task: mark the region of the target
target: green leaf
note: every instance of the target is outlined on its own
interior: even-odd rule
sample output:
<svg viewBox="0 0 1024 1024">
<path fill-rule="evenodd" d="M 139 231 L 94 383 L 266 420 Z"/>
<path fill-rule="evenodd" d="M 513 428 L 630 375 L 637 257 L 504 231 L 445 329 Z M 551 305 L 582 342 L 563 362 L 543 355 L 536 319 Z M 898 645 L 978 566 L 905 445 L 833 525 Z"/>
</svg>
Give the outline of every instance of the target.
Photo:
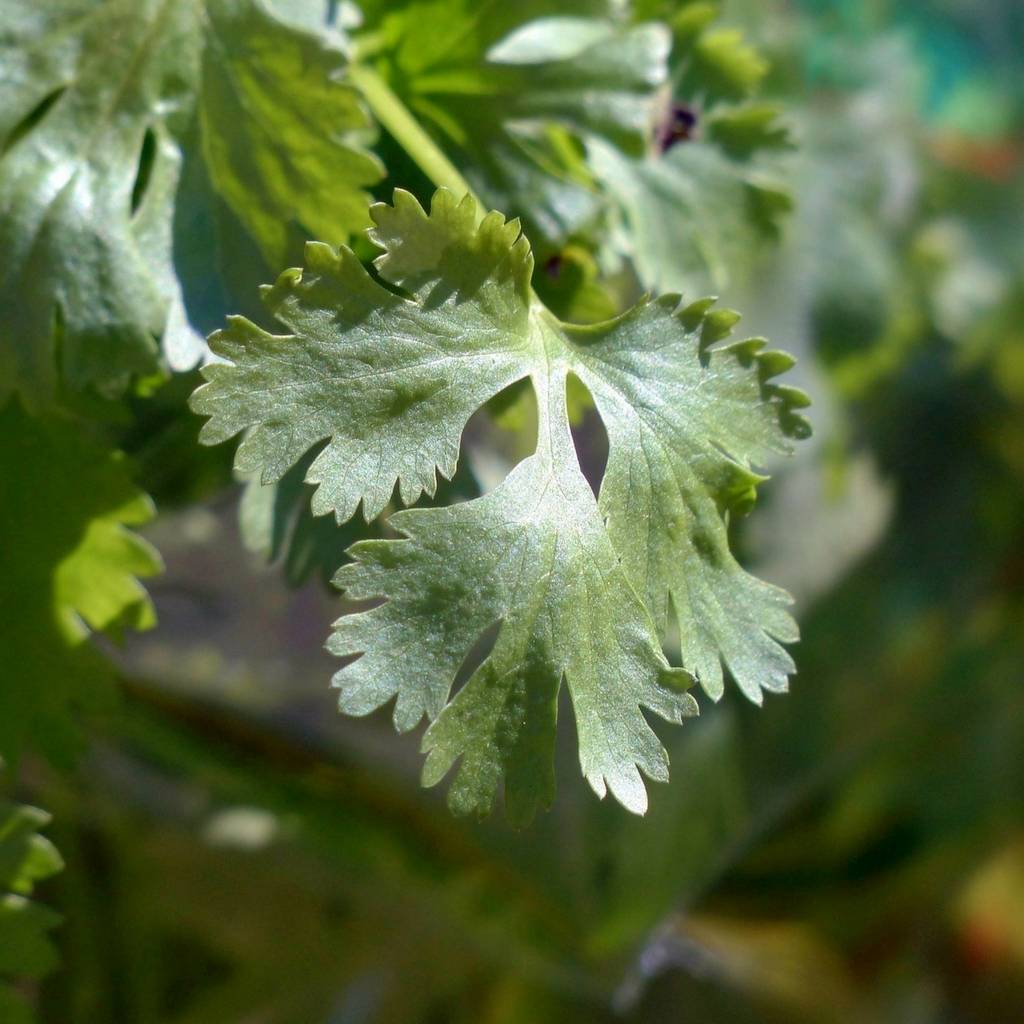
<svg viewBox="0 0 1024 1024">
<path fill-rule="evenodd" d="M 740 31 L 729 28 L 717 28 L 704 31 L 696 41 L 690 54 L 690 63 L 682 82 L 683 87 L 707 99 L 739 100 L 747 97 L 757 89 L 770 66 L 757 50 L 748 44 Z"/>
<path fill-rule="evenodd" d="M 288 28 L 253 0 L 208 0 L 207 29 L 203 51 L 200 99 L 203 151 L 214 186 L 255 236 L 269 264 L 281 265 L 287 245 L 287 223 L 294 220 L 316 237 L 335 243 L 369 226 L 367 189 L 385 173 L 378 159 L 363 146 L 374 138 L 356 89 L 342 80 L 347 62 L 346 53 L 319 36 Z"/>
<path fill-rule="evenodd" d="M 6 626 L 8 667 L 0 693 L 0 752 L 13 758 L 30 739 L 58 758 L 73 731 L 72 711 L 101 699 L 110 686 L 105 664 L 88 642 L 91 630 L 116 636 L 126 627 L 143 630 L 154 623 L 153 607 L 137 578 L 157 574 L 162 564 L 152 547 L 125 527 L 145 523 L 152 515 L 151 502 L 132 485 L 123 458 L 89 439 L 77 424 L 26 415 L 15 401 L 0 411 L 0 476 L 9 483 L 0 502 L 0 532 L 7 539 L 0 560 L 0 615 Z"/>
<path fill-rule="evenodd" d="M 680 142 L 665 153 L 634 160 L 596 138 L 588 143 L 589 164 L 618 205 L 622 223 L 610 246 L 632 259 L 643 285 L 656 291 L 681 291 L 691 295 L 710 288 L 721 289 L 750 264 L 767 239 L 776 237 L 781 217 L 792 207 L 789 196 L 742 163 L 723 155 L 717 146 L 702 141 Z"/>
<path fill-rule="evenodd" d="M 745 273 L 767 241 L 775 241 L 793 204 L 785 187 L 786 169 L 778 155 L 791 147 L 788 130 L 772 105 L 751 100 L 768 64 L 735 30 L 712 27 L 718 12 L 716 3 L 688 3 L 674 16 L 655 3 L 650 13 L 666 15 L 673 32 L 673 48 L 670 60 L 671 101 L 663 104 L 654 144 L 641 155 L 626 153 L 599 138 L 586 139 L 587 165 L 614 205 L 612 228 L 603 241 L 606 265 L 626 256 L 632 263 L 643 286 L 656 291 L 678 291 L 690 295 L 723 288 Z"/>
<path fill-rule="evenodd" d="M 63 860 L 49 841 L 37 832 L 50 821 L 49 815 L 35 808 L 16 805 L 0 799 L 0 1012 L 5 1022 L 29 1022 L 35 1019 L 28 1006 L 10 985 L 11 981 L 41 978 L 51 971 L 57 962 L 57 953 L 47 933 L 61 921 L 59 915 L 29 899 L 36 883 L 62 870 Z"/>
<path fill-rule="evenodd" d="M 390 521 L 410 542 L 365 542 L 352 549 L 357 563 L 341 570 L 336 581 L 355 597 L 386 593 L 390 600 L 376 610 L 340 619 L 329 647 L 340 655 L 365 650 L 364 656 L 336 677 L 343 711 L 366 712 L 398 694 L 394 720 L 400 729 L 415 725 L 423 714 L 437 719 L 424 738 L 426 785 L 438 782 L 461 757 L 448 800 L 457 811 L 487 812 L 503 773 L 508 817 L 525 822 L 554 796 L 553 757 L 558 690 L 564 677 L 576 716 L 582 771 L 599 796 L 609 789 L 625 807 L 642 814 L 648 803 L 640 772 L 655 780 L 667 780 L 667 757 L 640 711 L 644 707 L 675 723 L 696 712 L 696 704 L 684 691 L 690 680 L 665 662 L 645 610 L 620 569 L 589 488 L 576 465 L 568 429 L 562 379 L 547 408 L 561 418 L 547 452 L 530 457 L 487 497 L 448 509 L 399 513 Z M 446 707 L 451 683 L 463 659 L 485 629 L 498 620 L 502 624 L 493 652 Z M 429 655 L 413 659 L 401 656 L 411 643 Z"/>
<path fill-rule="evenodd" d="M 608 4 L 580 4 L 570 18 L 555 4 L 502 5 L 430 0 L 388 10 L 362 47 L 407 106 L 434 135 L 485 202 L 521 217 L 535 243 L 557 248 L 577 229 L 595 218 L 602 204 L 582 157 L 581 139 L 592 134 L 632 154 L 641 153 L 652 132 L 658 88 L 667 80 L 668 30 L 661 24 L 625 25 L 607 14 Z"/>
<path fill-rule="evenodd" d="M 33 410 L 85 389 L 116 396 L 135 377 L 152 373 L 159 364 L 158 342 L 194 361 L 200 346 L 183 306 L 174 263 L 175 208 L 184 141 L 198 117 L 205 175 L 273 262 L 283 261 L 286 224 L 296 222 L 334 242 L 367 225 L 365 187 L 381 177 L 379 162 L 361 147 L 368 123 L 353 89 L 339 80 L 347 58 L 331 40 L 278 21 L 258 0 L 213 0 L 186 4 L 167 0 L 65 0 L 39 5 L 0 0 L 0 197 L 0 246 L 6 254 L 0 272 L 0 401 L 15 390 Z"/>
<path fill-rule="evenodd" d="M 787 129 L 779 123 L 779 109 L 771 104 L 751 103 L 718 111 L 709 117 L 706 128 L 709 139 L 722 147 L 726 154 L 737 159 L 749 158 L 761 150 L 773 150 L 788 149 L 792 146 Z"/>
<path fill-rule="evenodd" d="M 454 472 L 462 430 L 475 409 L 511 382 L 529 377 L 539 409 L 538 448 L 493 493 L 451 508 L 403 510 L 389 520 L 405 539 L 361 541 L 335 580 L 355 600 L 387 597 L 386 603 L 340 620 L 328 647 L 339 656 L 362 655 L 335 676 L 343 712 L 363 715 L 394 699 L 394 724 L 404 732 L 427 717 L 425 782 L 435 783 L 461 758 L 449 795 L 455 810 L 487 812 L 502 775 L 508 814 L 521 822 L 552 799 L 555 716 L 563 678 L 575 712 L 582 771 L 599 796 L 609 789 L 624 806 L 641 813 L 648 802 L 641 775 L 665 780 L 668 760 L 641 709 L 675 722 L 695 712 L 686 672 L 669 667 L 661 651 L 654 621 L 665 622 L 670 594 L 684 630 L 684 663 L 717 696 L 724 658 L 750 697 L 783 686 L 792 664 L 774 640 L 796 637 L 780 592 L 743 574 L 727 550 L 724 513 L 748 504 L 758 478 L 749 465 L 809 430 L 796 410 L 807 400 L 770 380 L 793 361 L 753 340 L 720 346 L 737 317 L 703 302 L 681 309 L 675 296 L 641 304 L 615 320 L 585 327 L 562 323 L 531 293 L 532 253 L 517 224 L 439 190 L 428 215 L 407 192 L 372 208 L 379 276 L 409 296 L 399 296 L 371 277 L 348 250 L 309 243 L 306 268 L 287 271 L 264 294 L 267 307 L 291 333 L 272 336 L 239 317 L 210 341 L 223 363 L 207 366 L 192 408 L 210 417 L 202 438 L 212 444 L 244 431 L 238 465 L 272 483 L 316 444 L 325 444 L 309 468 L 314 510 L 347 519 L 361 502 L 367 517 L 383 510 L 396 484 L 406 503 Z M 609 434 L 612 452 L 598 503 L 580 470 L 569 430 L 565 385 L 573 374 L 591 391 Z M 452 698 L 452 683 L 483 635 L 499 623 L 494 649 Z"/>
<path fill-rule="evenodd" d="M 716 20 L 720 13 L 719 4 L 713 0 L 706 2 L 683 2 L 680 10 L 670 13 L 665 9 L 676 6 L 670 2 L 641 3 L 641 8 L 650 7 L 656 8 L 649 16 L 669 17 L 674 41 L 674 48 L 682 53 L 689 52 L 694 42 L 700 38 L 703 30 Z"/>
<path fill-rule="evenodd" d="M 262 471 L 264 483 L 276 481 L 315 443 L 330 439 L 308 470 L 307 480 L 318 485 L 311 502 L 315 514 L 334 511 L 339 523 L 350 519 L 361 500 L 366 520 L 377 517 L 390 500 L 397 476 L 405 505 L 436 489 L 436 466 L 447 479 L 454 475 L 462 429 L 472 413 L 490 396 L 523 375 L 520 359 L 494 324 L 518 319 L 525 327 L 530 255 L 526 243 L 512 249 L 519 227 L 491 220 L 487 231 L 473 232 L 476 209 L 469 203 L 456 206 L 446 191 L 434 217 L 428 220 L 411 194 L 398 192 L 394 213 L 378 215 L 380 237 L 387 238 L 399 220 L 420 225 L 408 244 L 386 256 L 388 279 L 413 290 L 424 283 L 433 290 L 425 305 L 409 302 L 374 281 L 347 247 L 336 251 L 321 242 L 307 245 L 307 269 L 287 271 L 263 296 L 268 309 L 295 333 L 285 338 L 271 335 L 242 318 L 231 318 L 229 329 L 211 337 L 211 347 L 230 364 L 205 369 L 210 386 L 197 392 L 192 408 L 212 417 L 200 436 L 205 443 L 218 443 L 250 427 L 238 451 L 236 466 L 244 472 Z M 434 307 L 463 294 L 475 302 L 447 302 L 441 332 Z M 445 251 L 451 236 L 461 236 L 467 243 L 458 254 Z M 439 261 L 450 273 L 431 281 L 431 261 Z M 330 344 L 336 327 L 344 333 L 345 346 Z M 344 392 L 346 414 L 339 418 L 338 400 Z M 324 322 L 323 310 L 332 309 L 335 323 Z M 276 364 L 281 372 L 272 382 L 267 370 Z"/>
<path fill-rule="evenodd" d="M 0 799 L 0 888 L 6 892 L 24 896 L 30 895 L 36 883 L 58 872 L 64 866 L 60 856 L 48 840 L 36 833 L 50 821 L 49 815 L 39 809 L 15 805 Z"/>
<path fill-rule="evenodd" d="M 666 296 L 591 330 L 577 373 L 590 389 L 609 434 L 610 454 L 600 494 L 600 507 L 625 572 L 643 596 L 659 627 L 668 622 L 670 601 L 678 618 L 683 665 L 698 676 L 707 694 L 717 700 L 723 692 L 721 662 L 725 662 L 742 691 L 758 704 L 763 690 L 784 691 L 794 663 L 777 641 L 795 642 L 798 629 L 785 609 L 788 594 L 745 573 L 730 553 L 723 511 L 749 509 L 762 477 L 751 470 L 751 462 L 764 462 L 772 453 L 789 451 L 788 439 L 809 436 L 809 424 L 797 411 L 808 403 L 802 392 L 773 383 L 772 378 L 794 364 L 791 356 L 767 349 L 762 338 L 715 347 L 739 317 L 725 310 L 710 312 L 707 300 L 677 311 L 678 296 Z"/>
</svg>

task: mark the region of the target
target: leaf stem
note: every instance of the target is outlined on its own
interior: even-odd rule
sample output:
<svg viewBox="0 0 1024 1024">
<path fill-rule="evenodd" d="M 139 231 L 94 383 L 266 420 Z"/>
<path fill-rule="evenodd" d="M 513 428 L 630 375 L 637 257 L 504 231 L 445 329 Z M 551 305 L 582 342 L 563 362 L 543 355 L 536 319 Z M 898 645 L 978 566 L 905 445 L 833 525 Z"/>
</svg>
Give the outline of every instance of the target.
<svg viewBox="0 0 1024 1024">
<path fill-rule="evenodd" d="M 484 208 L 468 183 L 436 143 L 422 127 L 399 97 L 394 93 L 381 75 L 368 65 L 354 64 L 348 69 L 353 82 L 361 91 L 370 109 L 376 118 L 436 186 L 449 188 L 460 198 L 466 194 L 472 195 L 482 213 Z"/>
</svg>

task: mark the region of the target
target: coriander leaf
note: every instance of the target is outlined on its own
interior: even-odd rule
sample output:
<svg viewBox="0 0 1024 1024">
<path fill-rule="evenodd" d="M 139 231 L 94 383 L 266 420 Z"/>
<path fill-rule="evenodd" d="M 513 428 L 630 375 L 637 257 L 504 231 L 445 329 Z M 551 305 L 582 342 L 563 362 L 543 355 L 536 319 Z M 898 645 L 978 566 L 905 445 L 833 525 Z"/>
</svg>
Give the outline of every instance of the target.
<svg viewBox="0 0 1024 1024">
<path fill-rule="evenodd" d="M 387 213 L 378 205 L 378 230 L 384 238 L 400 224 L 408 229 L 408 239 L 385 255 L 381 273 L 410 288 L 420 301 L 405 300 L 374 281 L 347 247 L 336 251 L 320 242 L 307 245 L 307 271 L 288 271 L 263 295 L 268 308 L 293 334 L 272 336 L 243 318 L 233 318 L 228 328 L 210 338 L 211 349 L 228 363 L 204 369 L 209 385 L 196 392 L 192 409 L 211 418 L 200 435 L 205 443 L 219 443 L 248 428 L 237 455 L 237 468 L 247 472 L 261 470 L 263 482 L 275 482 L 314 444 L 330 439 L 308 470 L 306 480 L 318 485 L 311 502 L 315 515 L 334 510 L 339 524 L 352 517 L 361 499 L 366 520 L 377 517 L 389 501 L 397 478 L 405 505 L 436 490 L 436 468 L 449 480 L 455 473 L 461 433 L 471 414 L 492 395 L 525 374 L 519 350 L 527 345 L 529 247 L 519 237 L 518 225 L 493 214 L 474 231 L 475 207 L 442 191 L 429 220 L 411 194 L 398 192 L 395 208 Z M 433 265 L 436 278 L 422 281 Z M 443 248 L 447 238 L 455 238 L 455 247 Z"/>
<path fill-rule="evenodd" d="M 336 243 L 369 226 L 367 188 L 383 177 L 383 166 L 364 145 L 372 140 L 369 122 L 356 89 L 343 80 L 348 57 L 333 37 L 290 28 L 253 0 L 208 0 L 199 94 L 203 151 L 214 186 L 258 241 L 269 264 L 280 266 L 286 249 L 288 221 L 297 221 L 315 237 Z"/>
<path fill-rule="evenodd" d="M 138 243 L 132 217 L 132 193 L 147 127 L 181 115 L 184 100 L 177 69 L 187 69 L 194 53 L 190 41 L 191 4 L 73 0 L 40 5 L 4 0 L 0 5 L 0 61 L 6 70 L 0 85 L 0 136 L 5 140 L 0 165 L 0 247 L 5 253 L 0 278 L 0 401 L 14 387 L 34 406 L 53 399 L 58 389 L 58 344 L 63 376 L 73 389 L 122 390 L 131 376 L 151 373 L 157 366 L 156 338 L 163 328 L 162 295 L 147 254 Z M 172 172 L 159 146 L 153 158 L 157 176 Z M 155 114 L 161 103 L 167 107 L 163 118 Z"/>
<path fill-rule="evenodd" d="M 581 139 L 592 134 L 632 154 L 641 154 L 653 127 L 658 88 L 667 80 L 668 30 L 661 24 L 625 25 L 611 15 L 609 4 L 578 4 L 570 18 L 558 4 L 534 2 L 526 6 L 428 0 L 385 9 L 380 17 L 368 11 L 368 40 L 362 47 L 414 115 L 429 129 L 486 203 L 520 216 L 535 244 L 557 247 L 600 212 L 602 201 L 582 158 Z"/>
<path fill-rule="evenodd" d="M 268 307 L 293 333 L 272 336 L 239 317 L 210 342 L 224 362 L 206 367 L 192 408 L 210 417 L 203 438 L 211 444 L 245 431 L 238 462 L 277 480 L 314 445 L 325 443 L 306 475 L 317 486 L 313 510 L 347 519 L 361 502 L 367 516 L 382 510 L 397 482 L 405 502 L 434 486 L 435 468 L 452 475 L 462 430 L 473 411 L 513 381 L 528 377 L 538 398 L 538 448 L 493 493 L 451 508 L 399 511 L 389 521 L 405 539 L 361 541 L 335 580 L 354 599 L 388 598 L 384 604 L 338 620 L 329 648 L 340 656 L 361 655 L 335 676 L 342 711 L 363 715 L 394 699 L 394 724 L 403 731 L 427 717 L 425 782 L 436 782 L 461 758 L 449 798 L 456 810 L 487 811 L 502 775 L 509 815 L 522 821 L 551 800 L 553 740 L 558 689 L 564 678 L 575 710 L 581 766 L 591 786 L 639 812 L 647 806 L 641 775 L 662 780 L 668 761 L 641 708 L 675 722 L 695 711 L 684 672 L 666 664 L 651 613 L 664 624 L 670 594 L 686 631 L 683 663 L 717 696 L 723 657 L 748 695 L 759 700 L 762 686 L 777 690 L 791 664 L 773 639 L 795 638 L 780 592 L 743 574 L 728 552 L 723 515 L 749 503 L 758 478 L 749 463 L 807 433 L 802 394 L 770 383 L 792 360 L 753 341 L 719 346 L 737 317 L 703 302 L 680 308 L 676 297 L 641 304 L 615 320 L 584 327 L 560 322 L 531 292 L 532 254 L 517 225 L 439 189 L 428 215 L 407 192 L 372 208 L 380 278 L 408 294 L 400 297 L 372 279 L 348 250 L 309 243 L 306 268 L 287 271 L 264 295 Z M 566 393 L 570 373 L 589 387 L 608 430 L 612 451 L 599 505 L 580 470 L 569 430 Z M 500 623 L 494 649 L 454 697 L 453 680 L 483 633 Z"/>
<path fill-rule="evenodd" d="M 162 568 L 156 550 L 125 527 L 145 523 L 152 515 L 152 503 L 131 484 L 123 458 L 88 439 L 75 423 L 40 419 L 27 415 L 15 401 L 0 411 L 0 477 L 9 482 L 0 501 L 0 536 L 5 537 L 0 559 L 0 611 L 13 647 L 8 649 L 8 670 L 0 691 L 0 753 L 13 758 L 29 738 L 58 758 L 73 731 L 70 710 L 101 700 L 109 687 L 108 671 L 88 642 L 90 630 L 118 637 L 124 628 L 145 629 L 154 623 L 152 604 L 137 578 L 154 575 Z"/>
<path fill-rule="evenodd" d="M 16 805 L 0 799 L 0 1016 L 11 1024 L 28 1024 L 36 1018 L 11 983 L 20 980 L 36 980 L 50 972 L 57 963 L 57 953 L 47 933 L 60 922 L 59 915 L 30 899 L 35 884 L 61 870 L 64 865 L 59 854 L 49 841 L 37 832 L 50 821 L 49 815 L 35 808 Z"/>
<path fill-rule="evenodd" d="M 710 143 L 692 141 L 678 144 L 662 155 L 633 159 L 595 138 L 587 143 L 588 162 L 618 207 L 623 227 L 613 235 L 613 248 L 630 257 L 644 286 L 657 291 L 697 291 L 723 287 L 751 260 L 760 243 L 777 235 L 780 217 L 792 206 L 787 194 L 743 164 L 730 158 Z"/>
<path fill-rule="evenodd" d="M 767 61 L 747 42 L 739 30 L 728 28 L 710 28 L 695 37 L 689 56 L 689 61 L 683 73 L 681 85 L 685 91 L 710 99 L 740 100 L 749 96 L 758 88 L 769 68 Z"/>
<path fill-rule="evenodd" d="M 777 239 L 783 219 L 792 207 L 779 154 L 791 147 L 787 129 L 779 123 L 775 106 L 750 100 L 767 68 L 765 60 L 735 30 L 714 28 L 717 5 L 694 2 L 669 19 L 674 40 L 669 69 L 672 95 L 661 107 L 651 146 L 641 155 L 626 153 L 595 136 L 585 138 L 588 166 L 613 203 L 612 227 L 605 244 L 606 264 L 624 256 L 632 262 L 643 286 L 658 291 L 679 291 L 690 295 L 724 287 L 748 268 L 764 241 Z"/>
<path fill-rule="evenodd" d="M 283 226 L 293 220 L 335 242 L 366 226 L 366 187 L 381 177 L 379 162 L 361 147 L 368 121 L 352 88 L 338 80 L 347 58 L 330 40 L 278 21 L 259 0 L 209 0 L 187 3 L 159 0 L 64 0 L 40 5 L 0 0 L 0 198 L 0 245 L 6 255 L 0 273 L 0 401 L 14 390 L 31 409 L 46 407 L 84 390 L 119 395 L 133 378 L 152 373 L 159 365 L 158 341 L 163 340 L 176 364 L 202 350 L 182 302 L 175 267 L 175 211 L 184 144 L 200 121 L 204 174 L 272 261 L 283 260 Z"/>
<path fill-rule="evenodd" d="M 493 63 L 509 65 L 521 64 L 525 65 L 570 59 L 577 56 L 593 46 L 613 39 L 616 33 L 613 22 L 595 18 L 556 15 L 537 19 L 522 25 L 494 44 L 485 55 Z"/>
<path fill-rule="evenodd" d="M 783 150 L 791 148 L 788 130 L 779 121 L 779 111 L 775 106 L 765 103 L 750 103 L 718 110 L 707 119 L 706 129 L 709 140 L 718 144 L 726 154 L 738 160 L 747 159 L 764 150 Z"/>
<path fill-rule="evenodd" d="M 394 719 L 399 730 L 414 727 L 424 714 L 435 721 L 424 738 L 424 783 L 435 784 L 462 757 L 448 798 L 454 810 L 487 813 L 503 773 L 507 812 L 513 821 L 524 822 L 554 797 L 553 760 L 558 688 L 563 677 L 570 692 L 577 723 L 582 773 L 601 797 L 608 788 L 625 807 L 642 814 L 648 803 L 640 771 L 652 779 L 667 780 L 667 756 L 639 710 L 644 707 L 673 722 L 696 713 L 696 704 L 685 692 L 689 677 L 666 664 L 646 612 L 619 567 L 589 487 L 576 465 L 565 407 L 564 379 L 552 381 L 549 409 L 554 419 L 545 449 L 519 465 L 497 489 L 484 498 L 445 509 L 398 512 L 389 522 L 409 540 L 361 542 L 350 551 L 357 561 L 339 571 L 336 581 L 353 598 L 388 595 L 385 605 L 338 620 L 328 648 L 339 655 L 366 652 L 336 676 L 342 711 L 366 714 L 398 694 Z M 502 623 L 493 652 L 446 707 L 454 674 L 482 632 L 497 620 Z"/>
<path fill-rule="evenodd" d="M 794 364 L 791 356 L 767 349 L 761 338 L 715 348 L 739 317 L 726 310 L 709 312 L 710 302 L 699 302 L 678 311 L 678 296 L 668 296 L 633 309 L 616 320 L 573 332 L 578 343 L 575 370 L 590 389 L 609 436 L 609 459 L 600 493 L 601 510 L 622 565 L 661 628 L 667 623 L 670 599 L 678 618 L 683 665 L 697 676 L 708 695 L 717 700 L 723 692 L 722 660 L 749 699 L 761 703 L 761 689 L 784 691 L 794 663 L 777 641 L 796 641 L 797 627 L 785 609 L 788 594 L 743 572 L 729 550 L 724 511 L 748 508 L 762 478 L 749 467 L 776 452 L 789 452 L 788 439 L 809 436 L 809 423 L 797 412 L 808 403 L 802 392 L 775 384 L 771 379 Z"/>
</svg>

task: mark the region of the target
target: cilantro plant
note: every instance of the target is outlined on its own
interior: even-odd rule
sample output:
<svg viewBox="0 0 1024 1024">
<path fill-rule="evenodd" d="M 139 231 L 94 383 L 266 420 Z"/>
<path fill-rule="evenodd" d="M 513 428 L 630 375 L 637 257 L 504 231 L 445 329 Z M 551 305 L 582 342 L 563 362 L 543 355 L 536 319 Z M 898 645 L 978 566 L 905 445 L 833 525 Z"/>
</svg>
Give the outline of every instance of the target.
<svg viewBox="0 0 1024 1024">
<path fill-rule="evenodd" d="M 1020 897 L 1021 579 L 1022 304 L 1020 98 L 1014 3 L 998 0 L 976 34 L 953 4 L 766 4 L 739 0 L 0 0 L 0 1024 L 366 1021 L 651 1022 L 688 1012 L 700 1021 L 897 1019 L 926 992 L 932 1016 L 969 1019 L 1018 1002 L 1024 951 L 1005 941 Z M 804 381 L 822 398 L 810 432 Z"/>
<path fill-rule="evenodd" d="M 642 814 L 649 804 L 644 779 L 668 780 L 668 757 L 646 714 L 677 723 L 697 713 L 693 682 L 717 701 L 727 672 L 750 701 L 785 688 L 794 665 L 782 645 L 797 638 L 785 593 L 747 574 L 729 549 L 729 519 L 752 506 L 764 463 L 808 433 L 803 394 L 777 381 L 793 360 L 759 339 L 729 340 L 738 316 L 702 297 L 771 240 L 789 201 L 778 185 L 778 157 L 790 143 L 774 109 L 754 99 L 766 63 L 707 3 L 432 0 L 327 4 L 311 0 L 60 0 L 42 5 L 0 0 L 0 477 L 0 615 L 7 639 L 0 698 L 0 754 L 14 767 L 33 750 L 66 767 L 98 714 L 113 707 L 121 671 L 108 644 L 156 623 L 142 580 L 161 572 L 160 554 L 135 532 L 163 507 L 199 501 L 234 477 L 243 481 L 242 537 L 298 582 L 319 573 L 361 606 L 338 620 L 327 646 L 344 661 L 334 679 L 342 712 L 360 716 L 390 703 L 399 732 L 426 722 L 424 783 L 451 776 L 449 803 L 456 812 L 488 813 L 500 791 L 509 818 L 522 825 L 553 801 L 555 732 L 563 684 L 575 719 L 581 770 L 594 791 Z M 48 970 L 50 916 L 27 902 L 32 881 L 57 868 L 56 854 L 32 832 L 44 818 L 6 804 L 0 811 L 0 879 L 4 883 L 0 978 L 3 1019 L 26 1017 L 6 981 Z M 483 486 L 466 455 L 466 425 L 481 408 L 525 433 L 530 392 L 536 404 L 536 445 L 494 487 Z M 607 467 L 596 493 L 580 465 L 571 426 L 599 416 L 610 444 Z M 233 467 L 198 448 L 187 396 L 207 421 L 200 438 L 209 445 L 241 436 Z M 677 632 L 675 664 L 662 647 Z"/>
<path fill-rule="evenodd" d="M 345 660 L 334 679 L 342 712 L 364 714 L 393 701 L 395 727 L 407 732 L 426 719 L 424 782 L 451 776 L 452 809 L 486 814 L 500 789 L 510 818 L 522 824 L 553 800 L 556 720 L 563 683 L 571 701 L 584 777 L 637 813 L 648 807 L 644 779 L 667 780 L 668 757 L 644 713 L 677 722 L 696 713 L 692 682 L 717 701 L 728 673 L 750 701 L 785 688 L 794 665 L 782 645 L 797 639 L 785 593 L 747 574 L 729 549 L 729 519 L 751 508 L 765 462 L 808 433 L 803 394 L 776 379 L 793 361 L 760 339 L 730 340 L 738 316 L 704 298 L 772 237 L 788 206 L 776 163 L 790 143 L 775 110 L 754 98 L 767 64 L 709 3 L 482 4 L 472 0 L 289 4 L 259 0 L 66 0 L 37 6 L 0 0 L 0 243 L 0 463 L 7 481 L 0 507 L 4 535 L 2 613 L 15 645 L 0 693 L 0 751 L 10 759 L 37 748 L 61 763 L 79 740 L 82 713 L 108 705 L 117 675 L 92 638 L 153 626 L 154 610 L 139 580 L 160 572 L 160 555 L 131 531 L 153 515 L 148 488 L 169 505 L 199 498 L 225 474 L 184 436 L 192 429 L 183 400 L 199 364 L 206 380 L 191 400 L 210 445 L 241 435 L 234 468 L 244 483 L 243 536 L 299 582 L 316 571 L 365 607 L 338 620 L 328 648 Z M 523 404 L 532 390 L 537 410 L 536 447 L 488 492 L 460 453 L 468 421 L 479 409 Z M 589 409 L 603 422 L 611 453 L 596 495 L 581 468 L 570 427 Z M 299 260 L 262 291 L 263 311 L 255 307 L 256 282 Z M 163 432 L 155 449 L 138 442 L 155 421 Z M 662 644 L 677 631 L 679 660 L 671 665 Z"/>
</svg>

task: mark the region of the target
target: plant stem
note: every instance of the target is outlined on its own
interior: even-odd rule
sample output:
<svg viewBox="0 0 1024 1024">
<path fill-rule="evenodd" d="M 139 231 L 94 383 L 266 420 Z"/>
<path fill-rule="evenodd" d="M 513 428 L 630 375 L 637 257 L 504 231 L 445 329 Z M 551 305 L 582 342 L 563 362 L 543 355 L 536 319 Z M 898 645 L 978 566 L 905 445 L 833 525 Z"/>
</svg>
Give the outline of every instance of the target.
<svg viewBox="0 0 1024 1024">
<path fill-rule="evenodd" d="M 468 183 L 440 148 L 421 126 L 402 101 L 391 89 L 380 74 L 369 66 L 354 64 L 348 69 L 353 81 L 361 91 L 373 114 L 384 128 L 389 132 L 433 183 L 439 187 L 447 187 L 459 197 L 467 194 L 473 197 L 482 213 L 484 208 Z"/>
</svg>

